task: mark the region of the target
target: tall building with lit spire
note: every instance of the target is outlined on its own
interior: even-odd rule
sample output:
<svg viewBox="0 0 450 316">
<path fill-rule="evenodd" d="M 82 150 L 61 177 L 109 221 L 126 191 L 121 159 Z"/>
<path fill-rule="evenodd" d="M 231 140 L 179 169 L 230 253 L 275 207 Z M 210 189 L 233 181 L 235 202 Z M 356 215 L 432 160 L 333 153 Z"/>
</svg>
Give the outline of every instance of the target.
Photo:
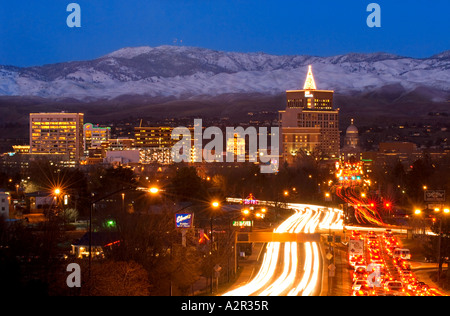
<svg viewBox="0 0 450 316">
<path fill-rule="evenodd" d="M 333 109 L 333 90 L 318 90 L 316 84 L 313 74 L 311 64 L 308 68 L 306 79 L 302 90 L 286 90 L 286 109 L 279 112 L 280 125 L 281 129 L 282 160 L 291 163 L 300 157 L 307 155 L 313 155 L 321 159 L 339 159 L 340 142 L 338 121 L 339 115 L 339 109 Z"/>
</svg>

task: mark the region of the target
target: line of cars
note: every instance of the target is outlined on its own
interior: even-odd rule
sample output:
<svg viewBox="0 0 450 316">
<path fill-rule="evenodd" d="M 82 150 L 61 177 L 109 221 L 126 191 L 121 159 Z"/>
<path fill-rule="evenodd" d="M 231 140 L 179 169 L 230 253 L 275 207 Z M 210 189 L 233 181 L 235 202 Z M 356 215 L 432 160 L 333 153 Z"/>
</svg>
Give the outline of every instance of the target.
<svg viewBox="0 0 450 316">
<path fill-rule="evenodd" d="M 363 235 L 360 231 L 352 231 L 349 244 L 354 244 L 358 243 L 364 246 L 364 250 L 357 253 L 349 252 L 349 264 L 353 267 L 352 278 L 352 296 L 419 296 L 442 295 L 435 289 L 430 287 L 417 279 L 412 271 L 409 261 L 411 257 L 410 251 L 401 247 L 399 240 L 394 236 L 390 230 L 386 230 L 381 237 L 373 231 L 369 231 Z"/>
<path fill-rule="evenodd" d="M 415 274 L 413 273 L 411 265 L 409 261 L 412 258 L 409 249 L 402 248 L 398 238 L 393 235 L 388 229 L 383 235 L 383 245 L 386 253 L 391 261 L 392 266 L 391 271 L 392 278 L 395 278 L 397 281 L 402 283 L 404 291 L 410 296 L 441 296 L 442 293 L 423 282 L 419 281 Z"/>
</svg>

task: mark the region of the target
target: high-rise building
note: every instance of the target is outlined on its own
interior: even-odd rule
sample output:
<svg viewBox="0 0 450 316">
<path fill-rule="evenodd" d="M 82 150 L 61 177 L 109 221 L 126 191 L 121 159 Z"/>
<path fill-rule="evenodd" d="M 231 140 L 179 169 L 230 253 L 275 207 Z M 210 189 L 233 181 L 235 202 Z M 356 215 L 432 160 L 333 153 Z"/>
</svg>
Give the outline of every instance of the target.
<svg viewBox="0 0 450 316">
<path fill-rule="evenodd" d="M 158 127 L 134 127 L 135 133 L 135 147 L 141 148 L 143 147 L 147 148 L 151 147 L 152 148 L 156 147 L 161 148 L 165 148 L 172 147 L 175 142 L 171 137 L 171 135 L 173 128 L 165 126 Z"/>
<path fill-rule="evenodd" d="M 102 144 L 108 142 L 111 135 L 111 127 L 105 127 L 95 126 L 91 123 L 86 123 L 83 127 L 84 150 L 86 153 L 91 148 L 101 148 Z"/>
<path fill-rule="evenodd" d="M 68 113 L 63 112 L 59 113 L 30 113 L 30 154 L 64 154 L 69 161 L 78 161 L 83 155 L 83 127 L 84 113 Z"/>
<path fill-rule="evenodd" d="M 281 150 L 282 154 L 281 159 L 287 163 L 291 163 L 303 155 L 313 155 L 322 159 L 338 159 L 340 146 L 339 128 L 338 123 L 339 109 L 333 109 L 333 97 L 334 91 L 330 90 L 318 90 L 314 78 L 311 65 L 309 66 L 307 75 L 304 86 L 302 90 L 286 90 L 286 99 L 287 106 L 284 111 L 279 111 L 279 116 L 281 131 L 281 138 L 280 142 L 282 146 Z"/>
<path fill-rule="evenodd" d="M 181 140 L 176 139 L 172 139 L 172 135 L 173 127 L 163 126 L 157 127 L 135 127 L 135 147 L 139 149 L 141 153 L 141 162 L 146 163 L 154 162 L 165 163 L 171 163 L 173 158 L 172 155 L 172 147 Z M 188 127 L 191 134 L 191 143 L 186 145 L 190 147 L 190 152 L 189 154 L 191 162 L 196 161 L 202 154 L 202 152 L 196 152 L 194 145 L 196 136 L 194 133 L 194 127 Z"/>
</svg>

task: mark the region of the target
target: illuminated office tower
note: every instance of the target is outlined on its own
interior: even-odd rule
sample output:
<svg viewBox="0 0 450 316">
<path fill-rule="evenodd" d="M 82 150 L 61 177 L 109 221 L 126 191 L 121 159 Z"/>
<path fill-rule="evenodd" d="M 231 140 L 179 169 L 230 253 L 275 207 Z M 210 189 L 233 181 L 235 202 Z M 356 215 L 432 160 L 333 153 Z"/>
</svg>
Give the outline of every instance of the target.
<svg viewBox="0 0 450 316">
<path fill-rule="evenodd" d="M 159 126 L 155 127 L 134 127 L 135 137 L 135 147 L 139 149 L 141 153 L 141 162 L 144 163 L 156 162 L 163 163 L 168 163 L 172 162 L 172 147 L 181 140 L 172 139 L 172 135 L 173 127 L 165 126 Z M 186 145 L 191 148 L 189 155 L 191 163 L 201 159 L 202 151 L 197 152 L 194 146 L 195 139 L 194 126 L 187 129 L 189 129 L 191 133 L 191 143 Z"/>
<path fill-rule="evenodd" d="M 83 125 L 84 144 L 84 148 L 85 152 L 92 148 L 99 148 L 105 143 L 109 141 L 111 134 L 111 127 L 103 127 L 95 126 L 91 123 L 87 123 Z"/>
<path fill-rule="evenodd" d="M 135 137 L 135 147 L 141 148 L 139 147 L 151 148 L 155 147 L 162 148 L 171 148 L 175 142 L 171 137 L 171 135 L 173 128 L 166 126 L 161 126 L 159 127 L 134 127 Z"/>
<path fill-rule="evenodd" d="M 318 90 L 314 78 L 311 65 L 309 66 L 307 76 L 302 90 L 286 90 L 287 106 L 285 110 L 279 111 L 279 115 L 281 131 L 281 144 L 282 160 L 291 163 L 299 157 L 306 155 L 313 155 L 322 159 L 339 159 L 340 142 L 338 122 L 339 113 L 339 109 L 333 109 L 333 97 L 334 91 L 330 90 Z"/>
<path fill-rule="evenodd" d="M 83 126 L 84 114 L 80 113 L 30 113 L 30 154 L 64 154 L 69 161 L 77 161 L 83 156 Z"/>
</svg>

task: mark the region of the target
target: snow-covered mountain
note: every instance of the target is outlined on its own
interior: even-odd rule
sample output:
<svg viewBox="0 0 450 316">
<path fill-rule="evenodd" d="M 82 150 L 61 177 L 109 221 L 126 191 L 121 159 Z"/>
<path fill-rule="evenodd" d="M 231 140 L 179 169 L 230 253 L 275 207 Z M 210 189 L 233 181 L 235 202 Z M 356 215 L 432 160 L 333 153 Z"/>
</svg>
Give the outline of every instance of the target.
<svg viewBox="0 0 450 316">
<path fill-rule="evenodd" d="M 318 89 L 331 89 L 341 94 L 350 94 L 379 92 L 383 87 L 399 87 L 406 93 L 424 88 L 439 92 L 431 94 L 436 101 L 446 100 L 450 93 L 450 51 L 422 59 L 418 59 L 383 53 L 360 54 L 354 53 L 329 57 L 321 57 L 301 55 L 287 56 L 270 55 L 263 53 L 247 53 L 225 52 L 193 47 L 161 46 L 148 47 L 124 48 L 90 61 L 77 61 L 23 68 L 11 66 L 0 66 L 0 95 L 9 96 L 37 96 L 47 98 L 74 98 L 80 100 L 111 99 L 124 95 L 142 95 L 156 97 L 174 97 L 179 98 L 203 95 L 215 96 L 232 93 L 251 93 L 278 94 L 290 89 L 301 89 L 306 76 L 308 65 L 312 65 L 315 78 Z"/>
</svg>

